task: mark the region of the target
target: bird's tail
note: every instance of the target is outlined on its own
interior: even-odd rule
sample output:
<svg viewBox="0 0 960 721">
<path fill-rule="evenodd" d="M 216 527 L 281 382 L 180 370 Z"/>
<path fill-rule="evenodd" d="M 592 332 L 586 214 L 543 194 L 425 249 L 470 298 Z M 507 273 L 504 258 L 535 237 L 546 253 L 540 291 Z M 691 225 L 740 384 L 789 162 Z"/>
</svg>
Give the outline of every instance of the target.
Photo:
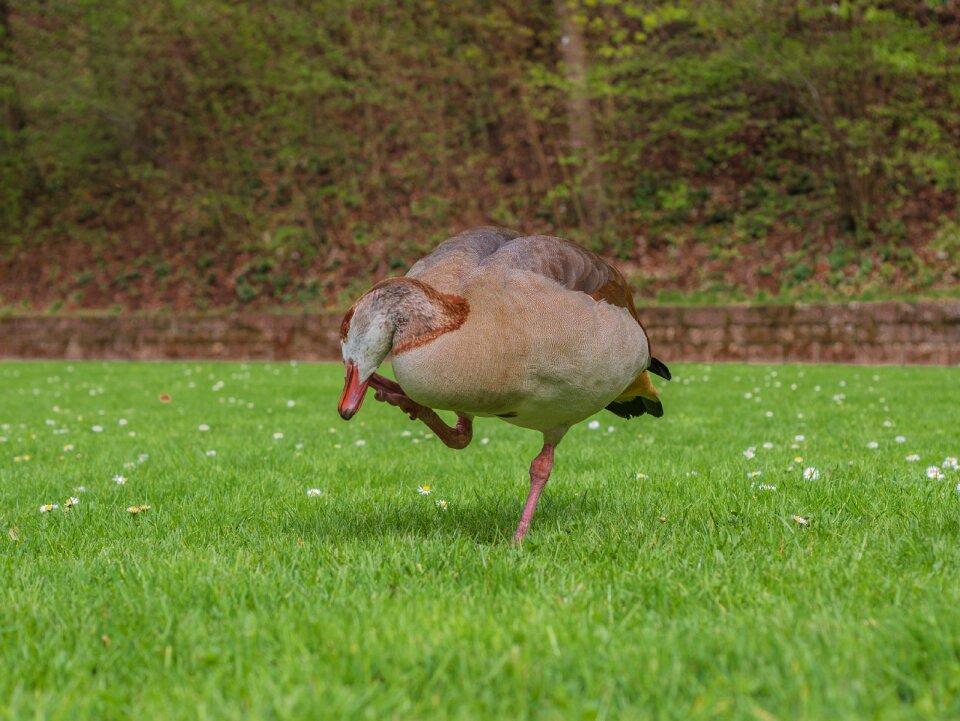
<svg viewBox="0 0 960 721">
<path fill-rule="evenodd" d="M 658 394 L 650 379 L 649 373 L 645 370 L 611 403 L 605 408 L 623 418 L 630 418 L 648 413 L 655 417 L 661 417 L 663 413 L 663 407 Z M 648 370 L 668 380 L 672 377 L 666 365 L 656 358 L 652 358 Z"/>
</svg>

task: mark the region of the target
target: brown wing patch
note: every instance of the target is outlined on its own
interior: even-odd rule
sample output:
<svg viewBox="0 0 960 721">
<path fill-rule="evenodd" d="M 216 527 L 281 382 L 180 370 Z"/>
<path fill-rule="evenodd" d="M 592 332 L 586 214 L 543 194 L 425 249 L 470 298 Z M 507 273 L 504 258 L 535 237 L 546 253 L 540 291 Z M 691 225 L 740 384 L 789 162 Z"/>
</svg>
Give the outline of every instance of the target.
<svg viewBox="0 0 960 721">
<path fill-rule="evenodd" d="M 603 300 L 612 305 L 624 308 L 629 311 L 632 317 L 640 323 L 638 315 L 633 300 L 632 293 L 626 281 L 620 272 L 614 268 L 610 267 L 610 275 L 606 282 L 588 294 L 597 301 Z"/>
</svg>

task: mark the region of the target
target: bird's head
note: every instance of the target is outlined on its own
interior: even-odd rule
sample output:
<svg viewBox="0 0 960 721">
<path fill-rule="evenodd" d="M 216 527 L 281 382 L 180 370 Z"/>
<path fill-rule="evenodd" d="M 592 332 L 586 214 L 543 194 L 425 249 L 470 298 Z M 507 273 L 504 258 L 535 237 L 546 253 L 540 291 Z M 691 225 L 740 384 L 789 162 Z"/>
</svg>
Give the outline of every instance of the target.
<svg viewBox="0 0 960 721">
<path fill-rule="evenodd" d="M 345 382 L 338 408 L 341 417 L 348 420 L 360 410 L 371 377 L 389 353 L 392 347 L 397 324 L 394 315 L 383 301 L 382 295 L 373 289 L 359 298 L 346 314 L 341 324 L 340 337 L 343 361 L 346 369 Z"/>
</svg>

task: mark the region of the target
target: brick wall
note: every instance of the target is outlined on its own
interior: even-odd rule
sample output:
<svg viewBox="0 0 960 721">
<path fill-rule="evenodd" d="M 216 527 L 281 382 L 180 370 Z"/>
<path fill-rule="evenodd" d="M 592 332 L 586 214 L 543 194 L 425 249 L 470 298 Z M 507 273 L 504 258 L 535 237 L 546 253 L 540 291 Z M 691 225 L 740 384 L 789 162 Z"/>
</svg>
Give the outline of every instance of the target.
<svg viewBox="0 0 960 721">
<path fill-rule="evenodd" d="M 709 307 L 705 308 L 673 307 L 644 308 L 640 311 L 656 354 L 667 361 L 778 361 L 937 364 L 960 365 L 960 301 L 908 303 L 900 302 L 869 303 Z M 0 358 L 131 359 L 268 359 L 333 360 L 339 358 L 338 334 L 340 315 L 277 315 L 259 314 L 227 316 L 131 316 L 83 317 L 23 316 L 0 317 Z"/>
</svg>

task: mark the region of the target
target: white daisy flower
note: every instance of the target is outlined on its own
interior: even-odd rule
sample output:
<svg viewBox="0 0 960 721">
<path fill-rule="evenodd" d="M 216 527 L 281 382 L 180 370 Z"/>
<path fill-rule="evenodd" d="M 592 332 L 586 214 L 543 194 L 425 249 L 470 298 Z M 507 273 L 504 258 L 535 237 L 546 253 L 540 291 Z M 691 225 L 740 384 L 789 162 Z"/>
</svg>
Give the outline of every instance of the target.
<svg viewBox="0 0 960 721">
<path fill-rule="evenodd" d="M 198 427 L 198 431 L 205 432 L 210 430 L 210 426 L 207 424 L 200 424 Z"/>
<path fill-rule="evenodd" d="M 792 518 L 796 523 L 800 525 L 805 526 L 809 525 L 809 521 L 806 519 L 798 515 L 793 515 Z"/>
<path fill-rule="evenodd" d="M 816 480 L 820 478 L 820 473 L 818 469 L 814 467 L 808 467 L 804 469 L 803 474 L 804 479 L 809 480 Z"/>
<path fill-rule="evenodd" d="M 79 498 L 75 497 L 69 497 L 64 503 L 64 509 L 68 509 L 76 505 L 80 502 Z"/>
<path fill-rule="evenodd" d="M 366 445 L 366 441 L 362 439 L 359 439 L 355 441 L 355 446 L 360 447 L 364 446 Z"/>
<path fill-rule="evenodd" d="M 111 480 L 118 485 L 125 485 L 127 482 L 127 478 L 121 475 L 115 475 Z"/>
<path fill-rule="evenodd" d="M 804 442 L 805 440 L 805 436 L 801 434 L 799 434 L 794 437 L 795 442 Z"/>
<path fill-rule="evenodd" d="M 92 426 L 91 430 L 96 433 L 100 433 L 103 431 L 103 427 L 99 425 L 96 425 Z"/>
<path fill-rule="evenodd" d="M 648 478 L 648 475 L 642 472 L 637 472 L 636 475 L 636 479 L 638 480 L 642 480 Z"/>
<path fill-rule="evenodd" d="M 118 425 L 123 426 L 129 425 L 128 424 L 128 420 L 124 418 L 120 418 L 119 420 L 118 418 Z"/>
<path fill-rule="evenodd" d="M 777 491 L 777 486 L 761 483 L 757 486 L 759 490 L 768 491 Z"/>
<path fill-rule="evenodd" d="M 296 406 L 296 402 L 293 400 L 288 400 L 286 404 L 288 408 L 292 408 Z"/>
<path fill-rule="evenodd" d="M 481 445 L 485 445 L 489 444 L 490 440 L 488 437 L 484 437 L 480 439 L 480 441 Z"/>
<path fill-rule="evenodd" d="M 420 495 L 429 495 L 433 492 L 431 486 L 427 485 L 425 486 L 418 486 L 417 491 Z"/>
<path fill-rule="evenodd" d="M 867 443 L 866 447 L 869 449 L 877 449 L 879 446 L 878 442 L 874 441 L 872 441 Z"/>
<path fill-rule="evenodd" d="M 762 445 L 763 448 L 768 450 L 773 448 L 774 444 L 771 442 L 764 442 Z"/>
<path fill-rule="evenodd" d="M 592 430 L 597 430 L 600 426 L 600 422 L 597 420 L 593 420 L 588 423 L 588 428 Z"/>
<path fill-rule="evenodd" d="M 306 495 L 309 497 L 316 497 L 321 495 L 322 491 L 317 488 L 311 488 L 306 491 Z"/>
<path fill-rule="evenodd" d="M 83 485 L 79 486 L 74 489 L 75 493 L 82 493 L 86 492 L 87 489 Z"/>
<path fill-rule="evenodd" d="M 900 443 L 901 444 L 906 442 L 906 437 L 902 435 L 897 435 L 894 439 L 896 443 Z"/>
<path fill-rule="evenodd" d="M 46 513 L 50 512 L 59 508 L 59 504 L 44 504 L 39 509 L 41 513 Z"/>
<path fill-rule="evenodd" d="M 893 425 L 892 421 L 888 420 L 886 420 L 882 423 L 883 427 L 888 428 L 892 427 Z"/>
<path fill-rule="evenodd" d="M 410 430 L 405 430 L 400 433 L 401 437 L 409 437 L 412 435 Z"/>
<path fill-rule="evenodd" d="M 143 463 L 149 458 L 149 455 L 145 453 L 140 453 L 142 454 L 138 454 L 137 462 L 142 464 Z"/>
<path fill-rule="evenodd" d="M 69 452 L 74 450 L 74 444 L 70 443 L 68 443 L 63 447 L 63 451 L 65 452 Z"/>
<path fill-rule="evenodd" d="M 217 455 L 217 451 L 213 449 L 212 449 L 205 451 L 205 455 L 208 457 L 213 457 Z"/>
<path fill-rule="evenodd" d="M 920 455 L 916 453 L 913 453 L 906 456 L 905 460 L 909 462 L 915 462 L 920 460 Z"/>
<path fill-rule="evenodd" d="M 946 469 L 956 470 L 960 470 L 960 464 L 957 457 L 946 457 L 942 463 L 942 466 Z"/>
<path fill-rule="evenodd" d="M 763 472 L 759 470 L 755 470 L 747 473 L 747 477 L 751 478 L 760 476 Z"/>
<path fill-rule="evenodd" d="M 276 440 L 281 440 L 285 437 L 284 436 L 282 432 L 277 432 L 273 433 L 273 439 Z"/>
<path fill-rule="evenodd" d="M 436 501 L 436 504 L 438 508 L 444 511 L 448 510 L 448 503 L 446 500 L 440 499 Z"/>
<path fill-rule="evenodd" d="M 926 470 L 927 477 L 934 480 L 938 480 L 943 479 L 944 475 L 940 468 L 936 466 L 929 466 Z"/>
<path fill-rule="evenodd" d="M 755 458 L 755 448 L 751 447 L 743 451 L 743 455 L 747 460 Z"/>
</svg>

